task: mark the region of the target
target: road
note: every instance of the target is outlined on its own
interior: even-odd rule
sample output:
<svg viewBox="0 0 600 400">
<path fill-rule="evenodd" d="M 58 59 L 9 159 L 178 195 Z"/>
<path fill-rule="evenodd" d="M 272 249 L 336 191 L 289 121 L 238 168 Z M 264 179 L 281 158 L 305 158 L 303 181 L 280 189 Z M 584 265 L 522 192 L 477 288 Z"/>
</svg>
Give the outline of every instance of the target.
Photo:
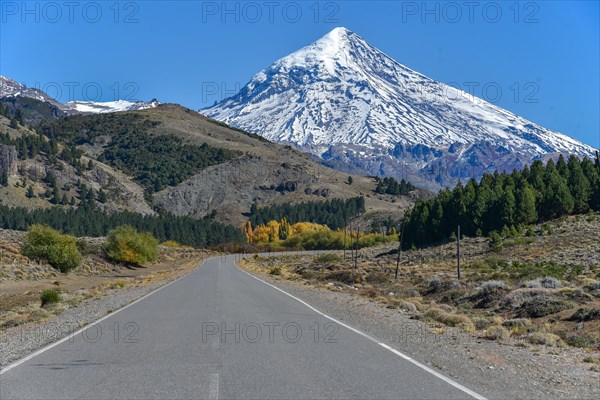
<svg viewBox="0 0 600 400">
<path fill-rule="evenodd" d="M 228 399 L 241 398 L 264 399 L 354 398 L 367 399 L 454 399 L 475 398 L 477 394 L 409 359 L 390 347 L 323 314 L 297 299 L 238 269 L 234 263 L 236 256 L 209 258 L 200 268 L 91 326 L 72 335 L 66 340 L 30 358 L 7 367 L 0 376 L 0 399 Z"/>
</svg>

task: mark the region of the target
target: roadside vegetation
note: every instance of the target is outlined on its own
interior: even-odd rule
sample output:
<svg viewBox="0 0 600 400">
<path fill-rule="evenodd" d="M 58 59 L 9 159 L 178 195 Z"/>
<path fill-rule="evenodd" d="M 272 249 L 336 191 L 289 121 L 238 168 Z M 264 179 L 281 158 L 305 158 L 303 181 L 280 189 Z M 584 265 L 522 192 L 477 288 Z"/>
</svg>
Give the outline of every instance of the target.
<svg viewBox="0 0 600 400">
<path fill-rule="evenodd" d="M 47 290 L 43 290 L 40 296 L 41 303 L 41 307 L 45 307 L 47 305 L 57 303 L 61 301 L 62 299 L 60 295 L 57 290 L 53 289 L 45 289 Z"/>
<path fill-rule="evenodd" d="M 33 225 L 30 228 L 24 240 L 23 254 L 28 257 L 48 262 L 53 267 L 64 273 L 68 272 L 81 264 L 82 258 L 77 246 L 76 237 L 65 235 L 47 226 L 41 225 Z"/>
<path fill-rule="evenodd" d="M 137 232 L 132 226 L 121 226 L 109 232 L 104 249 L 109 260 L 130 265 L 141 265 L 150 262 L 156 261 L 158 254 L 158 240 L 149 233 L 145 232 Z"/>
<path fill-rule="evenodd" d="M 401 252 L 397 281 L 394 277 L 398 256 L 397 243 L 362 249 L 357 253 L 346 252 L 346 259 L 342 252 L 303 256 L 291 255 L 279 257 L 256 257 L 242 260 L 242 265 L 248 269 L 273 275 L 280 279 L 306 282 L 318 287 L 365 297 L 385 307 L 407 313 L 436 327 L 448 326 L 458 328 L 484 339 L 495 340 L 522 346 L 548 345 L 581 347 L 595 352 L 600 351 L 600 242 L 597 237 L 600 227 L 600 214 L 591 214 L 584 216 L 565 217 L 549 222 L 532 226 L 518 237 L 498 238 L 500 246 L 489 238 L 463 238 L 461 280 L 456 275 L 456 243 L 451 242 L 441 245 Z"/>
<path fill-rule="evenodd" d="M 163 281 L 196 267 L 202 259 L 213 253 L 184 246 L 171 242 L 160 245 L 152 235 L 126 226 L 115 228 L 107 238 L 75 237 L 63 234 L 47 226 L 33 225 L 28 232 L 0 230 L 0 312 L 0 332 L 14 327 L 32 323 L 41 323 L 87 300 L 101 297 L 119 291 L 153 284 L 158 281 Z"/>
</svg>

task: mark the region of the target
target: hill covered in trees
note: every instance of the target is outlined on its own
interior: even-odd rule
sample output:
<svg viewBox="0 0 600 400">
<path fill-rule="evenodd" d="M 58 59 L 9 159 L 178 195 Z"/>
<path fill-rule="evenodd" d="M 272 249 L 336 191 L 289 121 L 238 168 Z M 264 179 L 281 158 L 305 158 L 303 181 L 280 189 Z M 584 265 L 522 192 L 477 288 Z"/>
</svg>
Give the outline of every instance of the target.
<svg viewBox="0 0 600 400">
<path fill-rule="evenodd" d="M 579 214 L 594 210 L 600 210 L 600 162 L 598 158 L 593 162 L 587 158 L 580 160 L 573 155 L 566 161 L 561 155 L 557 162 L 550 160 L 545 165 L 539 160 L 532 163 L 531 167 L 509 173 L 485 174 L 479 183 L 473 179 L 463 185 L 459 183 L 453 190 L 447 189 L 441 192 L 434 198 L 418 201 L 405 218 L 403 247 L 421 246 L 447 239 L 460 225 L 462 234 L 469 236 L 478 236 L 487 235 L 495 231 L 514 231 L 527 225 L 552 219 L 568 214 Z"/>
<path fill-rule="evenodd" d="M 110 141 L 102 147 L 102 152 L 97 159 L 128 174 L 149 193 L 157 192 L 168 186 L 174 186 L 209 166 L 219 164 L 241 155 L 236 151 L 209 146 L 205 143 L 198 145 L 186 143 L 177 137 L 171 135 L 149 134 L 150 129 L 160 129 L 161 123 L 144 116 L 132 113 L 130 114 L 102 114 L 90 116 L 75 116 L 64 119 L 45 122 L 38 127 L 38 131 L 50 139 L 59 140 L 70 146 L 77 146 L 86 144 L 93 145 L 103 137 L 109 136 Z"/>
<path fill-rule="evenodd" d="M 253 226 L 264 225 L 273 220 L 280 220 L 284 217 L 291 224 L 302 222 L 309 222 L 317 224 L 326 225 L 332 230 L 344 228 L 348 225 L 350 220 L 359 214 L 365 212 L 365 201 L 363 197 L 355 197 L 346 200 L 340 199 L 333 199 L 325 201 L 312 201 L 293 204 L 288 203 L 279 205 L 272 205 L 267 207 L 257 208 L 254 204 L 251 208 L 251 214 L 250 221 Z"/>
</svg>

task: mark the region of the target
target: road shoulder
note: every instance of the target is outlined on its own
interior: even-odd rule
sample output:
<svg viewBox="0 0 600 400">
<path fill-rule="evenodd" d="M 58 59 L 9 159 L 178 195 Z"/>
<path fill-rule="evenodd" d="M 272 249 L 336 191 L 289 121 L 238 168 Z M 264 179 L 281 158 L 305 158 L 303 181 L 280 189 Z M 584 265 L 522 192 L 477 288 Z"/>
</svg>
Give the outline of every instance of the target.
<svg viewBox="0 0 600 400">
<path fill-rule="evenodd" d="M 589 365 L 581 362 L 586 352 L 580 349 L 564 348 L 557 352 L 555 348 L 544 346 L 517 347 L 483 339 L 455 328 L 442 327 L 414 319 L 409 313 L 385 308 L 373 301 L 347 293 L 325 290 L 307 285 L 302 281 L 290 281 L 268 274 L 244 269 L 237 263 L 240 268 L 302 300 L 324 313 L 372 336 L 444 375 L 490 398 L 548 399 L 555 398 L 600 398 L 600 374 L 589 370 Z"/>
</svg>

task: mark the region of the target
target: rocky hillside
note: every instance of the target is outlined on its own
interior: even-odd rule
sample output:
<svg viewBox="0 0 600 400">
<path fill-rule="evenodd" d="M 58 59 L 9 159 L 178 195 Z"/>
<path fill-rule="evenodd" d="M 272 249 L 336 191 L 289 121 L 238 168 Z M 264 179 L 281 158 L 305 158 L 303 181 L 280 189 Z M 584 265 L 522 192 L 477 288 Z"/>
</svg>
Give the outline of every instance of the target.
<svg viewBox="0 0 600 400">
<path fill-rule="evenodd" d="M 165 104 L 155 108 L 106 114 L 70 116 L 66 118 L 48 119 L 35 126 L 10 123 L 9 119 L 0 117 L 3 151 L 3 168 L 8 168 L 8 186 L 0 188 L 0 200 L 6 205 L 34 208 L 56 205 L 60 207 L 78 207 L 82 201 L 82 194 L 100 208 L 110 212 L 127 210 L 143 214 L 150 214 L 163 210 L 177 215 L 198 218 L 208 217 L 237 225 L 245 221 L 251 205 L 261 206 L 286 202 L 365 196 L 368 218 L 383 214 L 397 218 L 419 193 L 415 192 L 408 196 L 381 195 L 374 192 L 376 182 L 374 178 L 354 176 L 350 181 L 347 174 L 324 167 L 307 156 L 288 147 L 272 143 L 258 136 L 235 129 L 177 105 Z"/>
<path fill-rule="evenodd" d="M 120 211 L 131 211 L 143 214 L 155 213 L 145 201 L 143 189 L 126 175 L 113 168 L 86 155 L 82 155 L 76 160 L 62 156 L 66 146 L 62 143 L 55 142 L 40 136 L 32 129 L 19 124 L 16 128 L 11 127 L 10 122 L 7 118 L 0 116 L 0 132 L 3 136 L 0 146 L 0 173 L 7 173 L 8 182 L 6 186 L 0 186 L 0 204 L 11 206 L 24 206 L 32 209 L 50 207 L 54 204 L 67 207 L 76 206 L 81 202 L 81 190 L 84 186 L 102 210 L 111 212 Z M 55 154 L 49 154 L 41 149 L 45 145 L 54 148 Z M 54 199 L 54 186 L 56 186 L 59 199 Z M 105 193 L 107 198 L 100 198 L 100 193 Z M 64 196 L 67 204 L 62 204 Z"/>
</svg>

